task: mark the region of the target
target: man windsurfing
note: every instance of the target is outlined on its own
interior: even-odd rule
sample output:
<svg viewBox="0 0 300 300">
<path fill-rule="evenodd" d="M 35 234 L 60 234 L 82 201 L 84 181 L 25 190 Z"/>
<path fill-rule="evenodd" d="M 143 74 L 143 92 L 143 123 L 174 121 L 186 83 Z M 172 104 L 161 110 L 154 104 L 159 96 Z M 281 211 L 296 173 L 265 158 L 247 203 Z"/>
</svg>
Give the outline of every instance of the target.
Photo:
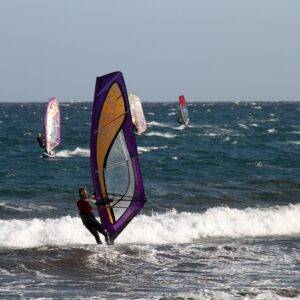
<svg viewBox="0 0 300 300">
<path fill-rule="evenodd" d="M 101 233 L 105 238 L 106 244 L 110 244 L 109 236 L 108 234 L 104 229 L 101 223 L 98 222 L 93 212 L 93 208 L 92 204 L 97 205 L 104 205 L 99 203 L 95 200 L 90 198 L 86 189 L 82 187 L 82 188 L 79 189 L 79 194 L 80 198 L 77 201 L 77 205 L 81 219 L 83 224 L 89 231 L 94 237 L 97 243 L 98 244 L 102 244 L 101 239 L 100 241 L 99 233 Z"/>
<path fill-rule="evenodd" d="M 50 150 L 48 153 L 46 145 L 46 139 L 45 134 L 41 133 L 38 133 L 37 137 L 36 135 L 36 141 L 37 141 L 39 145 L 44 151 L 43 155 L 48 155 L 48 156 L 52 155 L 52 153 Z"/>
</svg>

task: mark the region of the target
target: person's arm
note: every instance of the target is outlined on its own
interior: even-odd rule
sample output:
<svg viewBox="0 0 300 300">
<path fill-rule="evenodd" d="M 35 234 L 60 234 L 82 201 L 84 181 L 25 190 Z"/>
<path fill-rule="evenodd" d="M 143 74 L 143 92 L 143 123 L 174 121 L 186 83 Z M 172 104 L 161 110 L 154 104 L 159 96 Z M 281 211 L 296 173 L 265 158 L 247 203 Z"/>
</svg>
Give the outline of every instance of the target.
<svg viewBox="0 0 300 300">
<path fill-rule="evenodd" d="M 95 198 L 89 197 L 90 198 L 86 199 L 91 205 L 97 205 L 97 200 L 96 202 Z"/>
<path fill-rule="evenodd" d="M 108 204 L 113 202 L 113 199 L 102 199 L 97 201 L 94 203 L 98 206 L 103 206 L 108 205 Z"/>
</svg>

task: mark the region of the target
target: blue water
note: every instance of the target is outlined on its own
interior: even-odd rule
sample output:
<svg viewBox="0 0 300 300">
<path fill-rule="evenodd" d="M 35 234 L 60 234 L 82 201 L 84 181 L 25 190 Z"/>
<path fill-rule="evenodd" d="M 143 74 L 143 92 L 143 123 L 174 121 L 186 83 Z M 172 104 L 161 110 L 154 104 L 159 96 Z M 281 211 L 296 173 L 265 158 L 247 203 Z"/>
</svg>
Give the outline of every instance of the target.
<svg viewBox="0 0 300 300">
<path fill-rule="evenodd" d="M 300 206 L 299 202 L 300 182 L 300 102 L 214 103 L 193 103 L 188 105 L 191 125 L 187 130 L 177 124 L 177 103 L 144 103 L 144 110 L 149 127 L 145 135 L 137 137 L 144 183 L 149 201 L 143 211 L 123 232 L 112 247 L 97 246 L 77 216 L 76 201 L 78 187 L 85 186 L 92 192 L 89 159 L 89 134 L 92 103 L 61 103 L 62 129 L 62 144 L 56 151 L 56 157 L 49 159 L 41 159 L 41 153 L 34 136 L 43 129 L 45 103 L 0 104 L 0 297 L 5 298 L 99 298 L 120 299 L 279 299 L 283 297 L 299 297 Z"/>
</svg>

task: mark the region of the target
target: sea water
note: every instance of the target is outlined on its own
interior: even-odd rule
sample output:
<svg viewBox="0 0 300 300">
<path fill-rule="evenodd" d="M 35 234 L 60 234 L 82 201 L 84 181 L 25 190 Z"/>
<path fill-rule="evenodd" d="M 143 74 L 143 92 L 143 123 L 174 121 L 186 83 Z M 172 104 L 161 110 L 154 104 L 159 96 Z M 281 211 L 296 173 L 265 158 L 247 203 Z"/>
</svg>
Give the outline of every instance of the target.
<svg viewBox="0 0 300 300">
<path fill-rule="evenodd" d="M 78 217 L 76 203 L 78 188 L 85 185 L 92 193 L 89 157 L 89 139 L 92 103 L 61 103 L 62 143 L 53 159 L 41 159 L 41 151 L 34 138 L 42 129 L 46 103 L 0 104 L 0 298 L 9 299 L 21 298 L 108 299 L 287 299 L 300 297 L 300 241 L 300 205 L 299 201 L 300 183 L 300 102 L 196 103 L 189 104 L 190 125 L 187 129 L 177 123 L 177 103 L 144 103 L 144 109 L 149 128 L 143 136 L 137 136 L 138 149 L 146 193 L 149 200 L 144 209 L 126 228 L 116 241 L 114 246 L 97 245 Z"/>
</svg>

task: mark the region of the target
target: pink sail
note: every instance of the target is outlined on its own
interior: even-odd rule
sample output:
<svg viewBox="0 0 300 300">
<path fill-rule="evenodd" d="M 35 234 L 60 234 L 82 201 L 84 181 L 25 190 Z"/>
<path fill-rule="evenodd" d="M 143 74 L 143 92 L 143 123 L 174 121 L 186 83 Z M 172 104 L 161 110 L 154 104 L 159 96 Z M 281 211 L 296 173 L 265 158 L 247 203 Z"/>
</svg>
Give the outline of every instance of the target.
<svg viewBox="0 0 300 300">
<path fill-rule="evenodd" d="M 46 149 L 49 154 L 53 149 L 59 145 L 61 141 L 60 126 L 60 111 L 58 99 L 54 97 L 49 99 L 48 102 L 45 118 L 45 129 L 46 145 Z"/>
</svg>

